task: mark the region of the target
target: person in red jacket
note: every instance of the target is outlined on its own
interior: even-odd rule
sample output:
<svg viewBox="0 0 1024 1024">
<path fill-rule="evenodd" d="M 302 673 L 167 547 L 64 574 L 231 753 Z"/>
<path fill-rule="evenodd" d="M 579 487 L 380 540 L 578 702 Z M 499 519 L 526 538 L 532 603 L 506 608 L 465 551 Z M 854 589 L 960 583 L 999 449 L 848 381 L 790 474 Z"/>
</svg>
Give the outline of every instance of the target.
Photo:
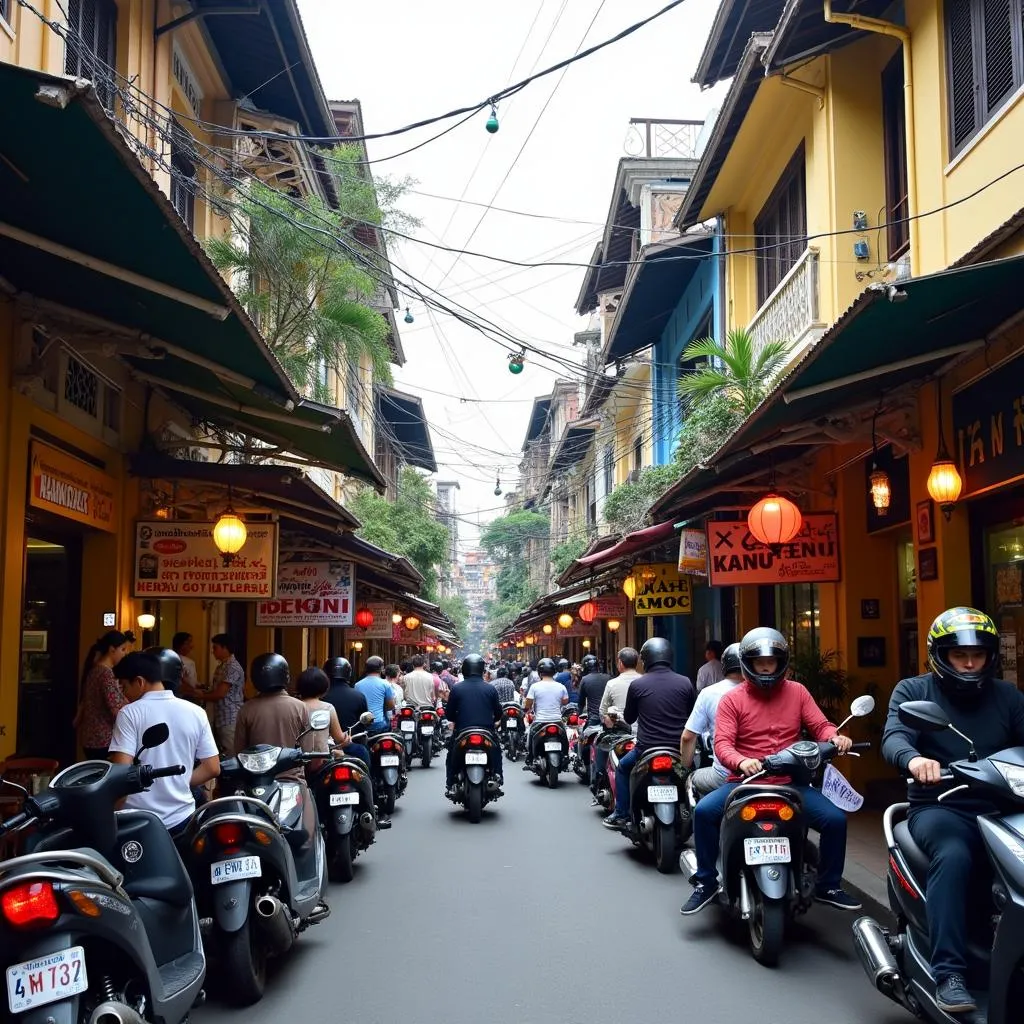
<svg viewBox="0 0 1024 1024">
<path fill-rule="evenodd" d="M 790 659 L 788 643 L 778 631 L 761 626 L 747 633 L 740 643 L 740 661 L 744 682 L 722 698 L 718 708 L 714 741 L 715 755 L 730 773 L 730 781 L 698 802 L 694 814 L 694 842 L 698 865 L 693 892 L 680 912 L 685 915 L 695 914 L 713 900 L 721 888 L 717 870 L 718 836 L 728 797 L 741 780 L 762 771 L 761 759 L 783 750 L 798 740 L 804 728 L 816 742 L 831 740 L 842 754 L 849 750 L 853 741 L 836 732 L 803 684 L 786 678 Z M 846 815 L 818 791 L 808 786 L 799 787 L 809 825 L 821 834 L 818 882 L 815 900 L 845 910 L 859 910 L 861 905 L 841 888 L 846 842 Z M 778 777 L 775 782 L 790 781 Z"/>
</svg>

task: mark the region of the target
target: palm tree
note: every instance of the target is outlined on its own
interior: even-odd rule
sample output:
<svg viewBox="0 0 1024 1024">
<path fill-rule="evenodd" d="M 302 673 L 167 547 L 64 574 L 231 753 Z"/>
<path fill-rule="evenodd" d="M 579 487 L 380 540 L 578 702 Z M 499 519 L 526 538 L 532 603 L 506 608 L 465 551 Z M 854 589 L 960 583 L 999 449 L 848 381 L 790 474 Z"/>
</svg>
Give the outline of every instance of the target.
<svg viewBox="0 0 1024 1024">
<path fill-rule="evenodd" d="M 764 398 L 774 378 L 789 359 L 788 342 L 775 341 L 759 346 L 746 328 L 729 331 L 725 345 L 710 337 L 691 342 L 680 356 L 682 361 L 704 359 L 706 364 L 682 375 L 678 381 L 678 394 L 695 406 L 714 398 L 722 398 L 745 418 L 750 416 Z"/>
</svg>

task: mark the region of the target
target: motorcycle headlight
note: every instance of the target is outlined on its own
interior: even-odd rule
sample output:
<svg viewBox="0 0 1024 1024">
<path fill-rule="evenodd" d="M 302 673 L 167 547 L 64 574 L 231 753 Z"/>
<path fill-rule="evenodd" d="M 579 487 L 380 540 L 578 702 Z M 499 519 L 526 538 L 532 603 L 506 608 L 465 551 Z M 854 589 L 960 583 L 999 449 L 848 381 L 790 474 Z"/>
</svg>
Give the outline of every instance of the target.
<svg viewBox="0 0 1024 1024">
<path fill-rule="evenodd" d="M 994 760 L 989 762 L 996 768 L 1015 796 L 1024 798 L 1024 766 Z"/>
<path fill-rule="evenodd" d="M 270 771 L 275 765 L 282 751 L 282 747 L 272 747 L 266 750 L 258 751 L 242 752 L 237 755 L 239 763 L 243 769 L 254 774 L 263 774 Z"/>
</svg>

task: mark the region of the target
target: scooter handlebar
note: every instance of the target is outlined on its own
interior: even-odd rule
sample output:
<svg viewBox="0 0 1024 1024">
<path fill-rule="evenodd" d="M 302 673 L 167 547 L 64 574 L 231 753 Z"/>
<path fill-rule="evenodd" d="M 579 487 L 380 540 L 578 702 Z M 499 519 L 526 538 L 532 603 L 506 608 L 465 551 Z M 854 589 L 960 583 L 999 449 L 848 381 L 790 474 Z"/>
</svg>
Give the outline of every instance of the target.
<svg viewBox="0 0 1024 1024">
<path fill-rule="evenodd" d="M 955 777 L 952 772 L 943 769 L 940 773 L 938 782 L 952 781 Z M 908 785 L 922 785 L 913 776 L 909 776 L 905 779 Z"/>
</svg>

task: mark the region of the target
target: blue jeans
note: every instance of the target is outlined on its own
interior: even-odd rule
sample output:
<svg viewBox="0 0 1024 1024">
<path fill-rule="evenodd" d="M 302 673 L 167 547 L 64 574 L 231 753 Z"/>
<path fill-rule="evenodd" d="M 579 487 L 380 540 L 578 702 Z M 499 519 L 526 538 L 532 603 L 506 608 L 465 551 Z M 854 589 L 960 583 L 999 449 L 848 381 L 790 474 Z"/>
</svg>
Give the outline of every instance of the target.
<svg viewBox="0 0 1024 1024">
<path fill-rule="evenodd" d="M 635 747 L 621 758 L 616 769 L 616 791 L 615 814 L 620 817 L 628 817 L 630 812 L 630 777 L 631 771 L 640 753 L 639 749 Z"/>
<path fill-rule="evenodd" d="M 390 731 L 390 725 L 387 721 L 379 723 L 375 722 L 367 728 L 367 734 L 370 736 Z"/>
<path fill-rule="evenodd" d="M 369 768 L 370 764 L 370 756 L 369 749 L 363 744 L 353 742 L 343 748 L 345 757 L 351 757 L 361 759 Z"/>
<path fill-rule="evenodd" d="M 803 799 L 804 811 L 808 825 L 820 833 L 818 888 L 824 890 L 840 888 L 845 860 L 847 823 L 846 814 L 832 803 L 818 791 L 808 786 L 797 786 Z M 728 797 L 739 783 L 730 782 L 713 791 L 698 802 L 694 812 L 694 842 L 697 859 L 696 880 L 698 884 L 715 885 L 718 880 L 717 865 L 720 829 Z"/>
</svg>

